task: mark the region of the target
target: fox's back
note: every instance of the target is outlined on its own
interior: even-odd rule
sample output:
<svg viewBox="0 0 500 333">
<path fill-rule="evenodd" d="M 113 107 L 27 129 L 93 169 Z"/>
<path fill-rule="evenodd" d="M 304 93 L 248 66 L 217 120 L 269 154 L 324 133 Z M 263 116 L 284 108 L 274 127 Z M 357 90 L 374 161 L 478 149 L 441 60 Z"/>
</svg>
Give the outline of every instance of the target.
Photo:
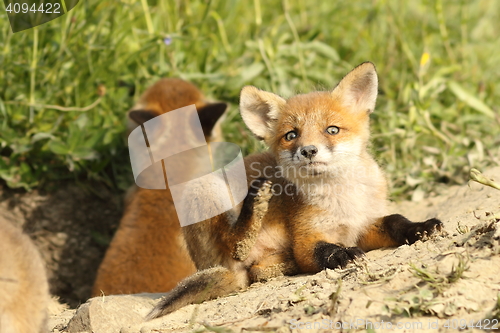
<svg viewBox="0 0 500 333">
<path fill-rule="evenodd" d="M 183 278 L 195 272 L 196 268 L 187 251 L 170 189 L 152 190 L 141 188 L 134 185 L 127 193 L 125 211 L 119 226 L 102 262 L 92 292 L 93 296 L 103 294 L 119 294 L 149 292 L 165 292 L 173 288 Z M 195 104 L 207 141 L 221 138 L 220 128 L 216 124 L 227 106 L 223 103 L 209 103 L 195 85 L 180 79 L 166 78 L 158 81 L 146 90 L 136 104 L 128 113 L 129 131 L 157 116 L 190 105 Z M 178 163 L 170 164 L 174 172 L 181 170 L 186 175 L 198 166 L 194 162 L 189 165 Z"/>
</svg>

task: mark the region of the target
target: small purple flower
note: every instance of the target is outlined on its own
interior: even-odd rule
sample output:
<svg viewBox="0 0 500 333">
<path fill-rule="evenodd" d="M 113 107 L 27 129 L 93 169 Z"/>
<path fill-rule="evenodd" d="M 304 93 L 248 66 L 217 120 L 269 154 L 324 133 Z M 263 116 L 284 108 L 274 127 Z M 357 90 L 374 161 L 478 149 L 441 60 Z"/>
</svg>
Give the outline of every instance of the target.
<svg viewBox="0 0 500 333">
<path fill-rule="evenodd" d="M 164 44 L 168 46 L 169 45 L 172 43 L 172 38 L 170 37 L 165 37 L 163 40 Z"/>
</svg>

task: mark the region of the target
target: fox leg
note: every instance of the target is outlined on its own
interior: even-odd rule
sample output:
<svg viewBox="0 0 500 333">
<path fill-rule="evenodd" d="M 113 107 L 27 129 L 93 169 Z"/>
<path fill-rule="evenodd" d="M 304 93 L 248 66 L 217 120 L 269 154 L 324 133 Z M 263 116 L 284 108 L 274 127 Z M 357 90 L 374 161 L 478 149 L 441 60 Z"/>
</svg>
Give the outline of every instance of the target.
<svg viewBox="0 0 500 333">
<path fill-rule="evenodd" d="M 262 219 L 267 211 L 269 201 L 272 195 L 270 182 L 263 179 L 257 179 L 252 182 L 247 195 L 238 209 L 231 210 L 204 221 L 183 227 L 182 232 L 190 255 L 198 270 L 207 269 L 218 265 L 228 267 L 228 263 L 235 260 L 242 261 L 246 259 L 254 245 L 262 225 Z M 194 202 L 188 209 L 196 218 L 196 212 L 206 208 L 204 202 L 198 203 Z M 213 187 L 226 185 L 222 184 L 209 184 Z M 197 188 L 193 190 L 201 190 Z"/>
<path fill-rule="evenodd" d="M 162 299 L 148 315 L 147 320 L 157 318 L 172 312 L 186 305 L 197 303 L 223 296 L 247 287 L 250 282 L 247 271 L 240 261 L 239 265 L 231 265 L 231 269 L 221 266 L 204 269 L 185 279 Z M 232 259 L 242 261 L 246 259 L 255 243 L 258 233 L 261 228 L 262 219 L 267 211 L 269 201 L 272 195 L 270 182 L 263 179 L 257 179 L 252 182 L 248 194 L 244 200 L 240 213 L 234 224 L 230 225 L 220 225 L 221 228 L 226 227 L 227 231 L 218 229 L 222 242 L 231 250 Z M 207 253 L 202 253 L 200 260 L 205 261 Z M 216 220 L 226 222 L 228 220 Z M 193 233 L 194 228 L 188 235 Z M 224 264 L 228 262 L 223 259 Z"/>
<path fill-rule="evenodd" d="M 146 320 L 154 319 L 163 316 L 189 304 L 195 304 L 229 294 L 247 287 L 249 282 L 247 271 L 243 269 L 237 270 L 230 270 L 221 266 L 217 266 L 209 269 L 202 270 L 187 278 L 182 281 L 161 300 L 147 316 Z"/>
<path fill-rule="evenodd" d="M 294 255 L 297 263 L 302 273 L 316 273 L 326 268 L 332 269 L 340 267 L 344 267 L 351 261 L 365 254 L 359 247 L 346 247 L 340 244 L 326 241 L 324 235 L 320 233 L 302 233 L 302 235 L 297 235 L 294 240 Z"/>
<path fill-rule="evenodd" d="M 421 239 L 438 231 L 442 230 L 443 225 L 441 221 L 435 218 L 430 219 L 424 222 L 412 222 L 403 216 L 398 214 L 393 214 L 379 219 L 368 228 L 367 232 L 360 237 L 357 244 L 363 251 L 368 251 L 384 247 L 393 247 L 408 244 L 412 244 Z"/>
<path fill-rule="evenodd" d="M 236 221 L 230 228 L 229 233 L 222 233 L 222 240 L 231 250 L 234 259 L 244 261 L 248 256 L 255 243 L 262 224 L 262 219 L 267 212 L 269 200 L 272 198 L 271 182 L 262 178 L 252 181 L 247 195 L 244 200 L 240 213 Z"/>
<path fill-rule="evenodd" d="M 280 253 L 275 253 L 261 260 L 256 264 L 250 267 L 249 271 L 249 275 L 251 283 L 258 282 L 265 282 L 272 278 L 285 275 L 289 276 L 298 274 L 300 271 L 293 257 L 293 253 L 278 252 Z"/>
</svg>

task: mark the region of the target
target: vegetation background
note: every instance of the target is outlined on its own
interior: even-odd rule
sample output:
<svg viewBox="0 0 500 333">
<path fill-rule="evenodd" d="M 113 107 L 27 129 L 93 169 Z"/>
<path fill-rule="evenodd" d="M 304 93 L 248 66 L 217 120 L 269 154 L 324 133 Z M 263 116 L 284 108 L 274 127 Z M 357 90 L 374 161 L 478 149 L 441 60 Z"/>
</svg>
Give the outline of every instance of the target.
<svg viewBox="0 0 500 333">
<path fill-rule="evenodd" d="M 125 132 L 125 113 L 147 87 L 162 77 L 180 77 L 194 82 L 211 98 L 232 103 L 224 127 L 227 141 L 238 143 L 247 153 L 263 148 L 248 133 L 238 114 L 239 91 L 245 85 L 253 85 L 288 97 L 296 93 L 331 88 L 355 65 L 368 60 L 376 64 L 380 80 L 380 93 L 376 110 L 372 117 L 373 151 L 387 173 L 394 198 L 411 197 L 417 200 L 440 184 L 465 182 L 469 168 L 499 163 L 500 87 L 500 47 L 498 39 L 500 28 L 500 2 L 496 0 L 420 0 L 416 1 L 374 0 L 309 2 L 304 0 L 239 1 L 235 0 L 184 0 L 140 1 L 82 0 L 72 11 L 58 19 L 32 29 L 12 34 L 4 6 L 0 7 L 0 177 L 10 188 L 53 188 L 60 179 L 71 179 L 85 186 L 92 180 L 116 190 L 125 190 L 132 182 Z"/>
</svg>

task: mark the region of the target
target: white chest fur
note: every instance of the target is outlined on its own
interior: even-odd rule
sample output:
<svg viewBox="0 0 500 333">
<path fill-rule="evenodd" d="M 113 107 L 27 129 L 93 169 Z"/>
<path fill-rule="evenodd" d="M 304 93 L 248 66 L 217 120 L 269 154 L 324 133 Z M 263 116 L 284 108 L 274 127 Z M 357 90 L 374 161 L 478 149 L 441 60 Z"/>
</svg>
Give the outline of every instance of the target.
<svg viewBox="0 0 500 333">
<path fill-rule="evenodd" d="M 374 161 L 369 167 L 357 168 L 347 168 L 341 172 L 332 173 L 329 177 L 324 177 L 303 182 L 299 185 L 300 192 L 306 204 L 310 205 L 315 214 L 311 216 L 309 222 L 315 230 L 324 233 L 329 241 L 347 246 L 355 246 L 359 235 L 378 218 L 386 215 L 385 180 L 381 171 Z"/>
</svg>

